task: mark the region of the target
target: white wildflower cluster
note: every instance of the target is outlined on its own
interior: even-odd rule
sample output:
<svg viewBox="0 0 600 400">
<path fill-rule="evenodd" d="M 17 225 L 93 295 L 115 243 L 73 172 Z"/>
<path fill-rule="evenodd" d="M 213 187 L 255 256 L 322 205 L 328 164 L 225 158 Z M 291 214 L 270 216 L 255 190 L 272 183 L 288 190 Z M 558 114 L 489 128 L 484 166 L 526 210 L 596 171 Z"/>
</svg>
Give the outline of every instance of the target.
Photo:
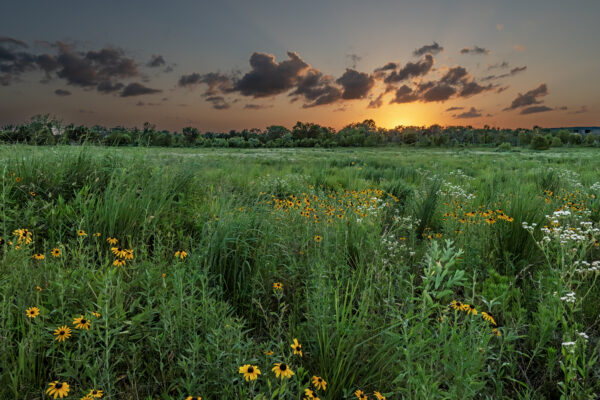
<svg viewBox="0 0 600 400">
<path fill-rule="evenodd" d="M 573 341 L 568 341 L 570 342 L 563 342 L 562 345 L 564 347 L 568 347 L 573 346 L 577 343 Z"/>
<path fill-rule="evenodd" d="M 310 177 L 299 174 L 289 174 L 284 177 L 272 176 L 270 174 L 266 174 L 258 179 L 258 184 L 263 191 L 267 193 L 293 193 L 298 188 L 304 188 Z"/>
<path fill-rule="evenodd" d="M 553 214 L 544 216 L 550 223 L 540 229 L 543 235 L 538 244 L 543 245 L 555 240 L 562 245 L 572 245 L 578 243 L 583 243 L 600 234 L 600 229 L 594 226 L 591 221 L 581 221 L 582 214 L 574 214 L 569 210 L 562 209 L 553 212 Z M 535 231 L 536 223 L 528 224 L 524 221 L 522 224 L 523 228 L 531 232 Z"/>
<path fill-rule="evenodd" d="M 372 216 L 376 215 L 381 208 L 386 207 L 389 203 L 382 199 L 374 196 L 369 199 L 371 200 L 365 205 L 360 205 L 356 207 L 356 210 L 363 214 L 368 214 L 366 215 Z M 362 222 L 362 218 L 357 218 L 356 221 L 358 222 Z"/>
<path fill-rule="evenodd" d="M 600 270 L 600 261 L 594 261 L 590 263 L 591 262 L 585 261 L 575 261 L 573 266 L 579 267 L 574 270 L 578 273 L 582 273 L 599 272 Z"/>
<path fill-rule="evenodd" d="M 457 171 L 451 171 L 450 170 L 449 175 L 457 177 L 461 179 L 470 180 L 474 179 L 474 178 L 464 173 L 464 171 L 460 169 L 455 170 Z"/>
<path fill-rule="evenodd" d="M 600 192 L 600 182 L 596 182 L 589 187 L 590 191 L 595 192 Z"/>
<path fill-rule="evenodd" d="M 404 216 L 402 217 L 398 215 L 399 213 L 397 209 L 396 208 L 395 213 L 393 219 L 398 225 L 399 227 L 408 231 L 412 231 L 414 227 L 418 226 L 420 223 L 420 219 L 412 217 L 413 216 Z"/>
<path fill-rule="evenodd" d="M 405 241 L 399 239 L 392 233 L 387 233 L 382 236 L 381 240 L 383 256 L 382 259 L 383 265 L 387 267 L 393 260 L 396 260 L 404 254 L 405 254 L 410 250 Z"/>
<path fill-rule="evenodd" d="M 440 194 L 444 195 L 456 200 L 460 200 L 464 201 L 474 199 L 476 195 L 469 193 L 459 185 L 455 185 L 449 182 L 445 181 L 442 185 L 440 190 Z"/>
<path fill-rule="evenodd" d="M 569 292 L 564 296 L 560 297 L 560 300 L 565 302 L 568 303 L 575 303 L 576 299 L 576 296 L 574 292 Z"/>
<path fill-rule="evenodd" d="M 557 174 L 560 179 L 565 187 L 574 188 L 583 188 L 583 186 L 580 182 L 580 176 L 575 172 L 570 170 L 564 169 L 557 170 Z"/>
</svg>

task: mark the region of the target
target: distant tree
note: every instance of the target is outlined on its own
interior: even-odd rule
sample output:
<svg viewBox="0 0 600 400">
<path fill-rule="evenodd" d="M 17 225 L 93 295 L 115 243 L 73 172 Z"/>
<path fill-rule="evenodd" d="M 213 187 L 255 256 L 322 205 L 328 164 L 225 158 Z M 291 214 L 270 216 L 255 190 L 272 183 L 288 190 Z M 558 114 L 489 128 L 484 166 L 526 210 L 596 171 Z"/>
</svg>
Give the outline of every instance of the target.
<svg viewBox="0 0 600 400">
<path fill-rule="evenodd" d="M 542 135 L 538 133 L 536 135 L 535 133 L 531 141 L 531 148 L 537 150 L 544 150 L 548 149 L 550 145 L 547 139 Z"/>
<path fill-rule="evenodd" d="M 198 138 L 200 134 L 198 129 L 194 127 L 184 127 L 182 131 L 185 143 L 188 145 L 193 145 L 196 141 Z"/>
</svg>

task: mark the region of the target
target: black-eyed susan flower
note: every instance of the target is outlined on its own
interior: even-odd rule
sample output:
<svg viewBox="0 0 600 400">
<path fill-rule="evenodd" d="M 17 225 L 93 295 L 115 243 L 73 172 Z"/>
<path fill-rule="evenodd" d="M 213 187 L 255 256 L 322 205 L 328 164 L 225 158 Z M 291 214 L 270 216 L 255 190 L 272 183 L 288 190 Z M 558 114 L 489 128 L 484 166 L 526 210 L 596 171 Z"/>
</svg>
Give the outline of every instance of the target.
<svg viewBox="0 0 600 400">
<path fill-rule="evenodd" d="M 360 400 L 367 400 L 368 398 L 368 397 L 363 391 L 359 389 L 354 392 L 355 396 Z"/>
<path fill-rule="evenodd" d="M 83 230 L 77 230 L 77 234 L 79 237 L 83 237 L 87 236 L 87 233 Z"/>
<path fill-rule="evenodd" d="M 273 350 L 265 350 L 263 353 L 268 356 L 272 356 L 274 354 Z"/>
<path fill-rule="evenodd" d="M 133 249 L 126 249 L 125 252 L 125 254 L 123 258 L 126 260 L 133 260 L 134 256 Z"/>
<path fill-rule="evenodd" d="M 202 400 L 202 397 L 200 396 L 189 396 L 184 400 Z"/>
<path fill-rule="evenodd" d="M 320 243 L 322 241 L 322 237 L 320 235 L 316 235 L 314 238 L 315 242 Z"/>
<path fill-rule="evenodd" d="M 288 365 L 284 363 L 275 363 L 273 368 L 272 369 L 272 370 L 275 374 L 277 378 L 281 378 L 282 380 L 285 378 L 292 378 L 290 377 L 294 375 L 294 373 Z"/>
<path fill-rule="evenodd" d="M 293 341 L 294 342 L 290 345 L 293 350 L 293 354 L 297 354 L 301 357 L 303 356 L 302 351 L 302 347 L 300 343 L 298 342 L 297 338 L 294 338 Z"/>
<path fill-rule="evenodd" d="M 475 307 L 475 306 L 468 304 L 463 304 L 462 309 L 464 311 L 468 314 L 470 314 L 477 315 L 477 311 Z"/>
<path fill-rule="evenodd" d="M 43 260 L 45 259 L 45 255 L 41 253 L 37 253 L 32 255 L 32 258 L 36 260 Z"/>
<path fill-rule="evenodd" d="M 386 400 L 386 397 L 381 394 L 380 392 L 376 391 L 374 391 L 374 396 L 379 400 Z"/>
<path fill-rule="evenodd" d="M 117 238 L 109 237 L 105 240 L 110 244 L 112 245 L 116 245 L 118 243 L 118 239 Z"/>
<path fill-rule="evenodd" d="M 319 400 L 317 393 L 314 390 L 310 388 L 305 388 L 304 393 L 307 399 L 310 399 Z"/>
<path fill-rule="evenodd" d="M 111 252 L 116 256 L 120 258 L 124 258 L 126 254 L 126 250 L 119 247 L 111 247 Z"/>
<path fill-rule="evenodd" d="M 326 387 L 327 383 L 324 379 L 319 376 L 313 376 L 312 378 L 312 382 L 315 387 L 320 390 L 326 390 Z"/>
<path fill-rule="evenodd" d="M 27 317 L 32 318 L 36 318 L 40 313 L 39 308 L 37 307 L 29 307 L 26 311 L 26 313 Z"/>
<path fill-rule="evenodd" d="M 496 328 L 495 327 L 492 331 L 494 335 L 498 336 L 499 338 L 501 335 L 500 331 Z"/>
<path fill-rule="evenodd" d="M 61 250 L 59 248 L 55 248 L 51 250 L 51 255 L 56 258 L 60 257 L 61 255 Z"/>
<path fill-rule="evenodd" d="M 30 191 L 30 195 L 33 197 L 37 196 L 36 195 L 36 192 L 32 191 Z"/>
<path fill-rule="evenodd" d="M 95 311 L 93 311 L 92 314 L 94 317 L 99 318 L 101 317 L 101 314 L 99 312 Z"/>
<path fill-rule="evenodd" d="M 91 389 L 87 396 L 88 396 L 92 398 L 102 398 L 103 396 L 103 391 L 101 390 L 95 389 Z"/>
<path fill-rule="evenodd" d="M 15 180 L 17 183 L 21 182 L 21 178 L 20 177 L 16 177 Z"/>
<path fill-rule="evenodd" d="M 89 330 L 91 326 L 91 321 L 83 316 L 82 314 L 80 317 L 78 317 L 74 318 L 73 323 L 74 324 L 76 329 L 82 329 Z"/>
<path fill-rule="evenodd" d="M 100 237 L 101 235 L 101 233 L 99 232 L 97 232 L 92 235 L 95 237 Z"/>
<path fill-rule="evenodd" d="M 187 257 L 188 253 L 183 250 L 179 250 L 174 253 L 175 258 L 178 258 L 182 260 Z"/>
<path fill-rule="evenodd" d="M 283 290 L 283 284 L 279 282 L 274 282 L 273 285 L 273 289 L 276 290 Z"/>
<path fill-rule="evenodd" d="M 36 286 L 36 290 L 39 292 L 43 291 L 41 290 L 43 289 L 39 286 Z"/>
<path fill-rule="evenodd" d="M 245 364 L 247 365 L 240 366 L 239 369 L 239 373 L 242 374 L 246 382 L 250 381 L 251 380 L 256 380 L 261 373 L 257 365 L 254 366 L 249 364 Z"/>
<path fill-rule="evenodd" d="M 56 336 L 57 337 L 53 340 L 58 340 L 59 342 L 63 342 L 69 338 L 71 337 L 71 328 L 65 325 L 66 326 L 60 326 L 54 330 L 54 336 Z"/>
<path fill-rule="evenodd" d="M 115 259 L 113 262 L 113 266 L 124 266 L 126 265 L 126 261 L 121 259 Z"/>
<path fill-rule="evenodd" d="M 481 312 L 481 315 L 484 320 L 490 323 L 495 326 L 496 326 L 496 323 L 494 319 L 489 313 L 485 312 Z"/>
<path fill-rule="evenodd" d="M 452 308 L 456 310 L 462 310 L 463 304 L 459 301 L 453 300 L 450 305 L 451 305 Z"/>
<path fill-rule="evenodd" d="M 66 382 L 53 381 L 47 385 L 49 386 L 46 392 L 49 396 L 53 396 L 54 400 L 58 397 L 63 398 L 63 397 L 67 397 L 70 389 L 68 383 Z"/>
</svg>

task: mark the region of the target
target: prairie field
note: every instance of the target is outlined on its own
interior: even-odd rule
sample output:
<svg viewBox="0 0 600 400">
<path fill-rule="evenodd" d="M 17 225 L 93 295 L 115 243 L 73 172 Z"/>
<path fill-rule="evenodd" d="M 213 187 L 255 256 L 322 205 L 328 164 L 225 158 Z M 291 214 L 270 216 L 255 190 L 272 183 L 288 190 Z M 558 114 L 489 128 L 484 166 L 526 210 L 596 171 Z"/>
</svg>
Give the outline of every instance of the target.
<svg viewBox="0 0 600 400">
<path fill-rule="evenodd" d="M 563 148 L 541 152 L 528 150 L 499 152 L 492 149 L 200 149 L 14 145 L 0 147 L 0 399 L 89 398 L 120 399 L 498 399 L 593 399 L 600 395 L 599 341 L 600 287 L 596 283 L 600 269 L 600 157 L 594 148 Z"/>
</svg>

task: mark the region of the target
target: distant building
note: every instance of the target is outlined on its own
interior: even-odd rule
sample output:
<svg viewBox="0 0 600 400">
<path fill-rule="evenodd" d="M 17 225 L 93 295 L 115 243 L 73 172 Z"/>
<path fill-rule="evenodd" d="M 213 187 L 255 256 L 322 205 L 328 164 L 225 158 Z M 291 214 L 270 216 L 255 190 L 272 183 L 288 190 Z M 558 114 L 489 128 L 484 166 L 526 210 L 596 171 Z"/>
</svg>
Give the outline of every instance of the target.
<svg viewBox="0 0 600 400">
<path fill-rule="evenodd" d="M 600 135 L 600 127 L 596 126 L 594 127 L 569 127 L 553 128 L 549 129 L 552 131 L 565 130 L 565 129 L 573 133 L 579 133 L 582 135 L 590 135 L 588 134 L 596 135 Z"/>
</svg>

